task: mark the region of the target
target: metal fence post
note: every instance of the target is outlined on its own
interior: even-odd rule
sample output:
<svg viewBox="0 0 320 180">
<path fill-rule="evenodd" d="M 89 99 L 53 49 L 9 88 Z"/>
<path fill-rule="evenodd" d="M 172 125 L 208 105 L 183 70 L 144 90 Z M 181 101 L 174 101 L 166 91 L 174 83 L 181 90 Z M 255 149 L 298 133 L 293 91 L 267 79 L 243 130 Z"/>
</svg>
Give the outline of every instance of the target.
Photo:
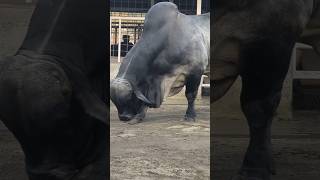
<svg viewBox="0 0 320 180">
<path fill-rule="evenodd" d="M 112 30 L 112 20 L 113 20 L 110 16 L 109 28 L 110 26 L 110 30 L 109 33 L 110 31 L 109 36 L 110 41 L 109 48 L 110 51 L 109 56 L 111 56 L 112 52 L 112 48 L 111 50 L 112 44 L 112 32 L 111 34 Z"/>
<path fill-rule="evenodd" d="M 200 15 L 202 12 L 202 0 L 197 0 L 197 15 Z"/>
<path fill-rule="evenodd" d="M 121 19 L 119 19 L 119 25 L 118 40 L 118 63 L 122 62 L 121 61 L 121 35 L 122 27 L 121 23 L 122 23 Z"/>
</svg>

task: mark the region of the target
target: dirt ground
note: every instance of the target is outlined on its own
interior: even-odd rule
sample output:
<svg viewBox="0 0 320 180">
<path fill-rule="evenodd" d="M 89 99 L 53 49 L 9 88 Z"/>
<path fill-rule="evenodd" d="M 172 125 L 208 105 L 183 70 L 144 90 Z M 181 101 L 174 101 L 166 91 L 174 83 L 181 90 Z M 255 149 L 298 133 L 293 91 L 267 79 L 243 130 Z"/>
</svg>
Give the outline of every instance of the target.
<svg viewBox="0 0 320 180">
<path fill-rule="evenodd" d="M 181 179 L 186 179 L 191 180 L 195 179 L 204 180 L 209 179 L 210 163 L 209 151 L 210 147 L 209 136 L 209 107 L 206 105 L 197 105 L 198 119 L 196 123 L 186 123 L 181 120 L 185 112 L 186 106 L 179 103 L 177 104 L 167 104 L 156 110 L 150 110 L 146 118 L 145 122 L 134 125 L 129 125 L 118 120 L 114 107 L 111 108 L 111 130 L 110 134 L 111 142 L 111 179 L 116 180 L 134 179 L 138 180 L 149 179 L 164 179 L 168 180 Z"/>
</svg>

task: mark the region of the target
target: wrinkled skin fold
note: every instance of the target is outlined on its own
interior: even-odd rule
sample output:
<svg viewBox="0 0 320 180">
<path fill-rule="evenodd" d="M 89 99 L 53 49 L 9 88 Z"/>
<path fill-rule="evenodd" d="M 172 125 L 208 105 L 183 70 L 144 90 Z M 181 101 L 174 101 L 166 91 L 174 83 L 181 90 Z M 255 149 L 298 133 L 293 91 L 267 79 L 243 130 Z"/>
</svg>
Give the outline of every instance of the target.
<svg viewBox="0 0 320 180">
<path fill-rule="evenodd" d="M 154 108 L 159 108 L 165 98 L 179 93 L 184 86 L 186 87 L 186 97 L 188 101 L 188 107 L 184 119 L 188 121 L 194 121 L 196 116 L 194 108 L 194 103 L 202 75 L 207 67 L 210 56 L 210 14 L 205 14 L 197 16 L 191 16 L 185 15 L 179 12 L 175 4 L 167 2 L 163 2 L 155 5 L 149 10 L 146 16 L 143 33 L 141 39 L 134 46 L 123 60 L 116 78 L 111 81 L 110 86 L 110 95 L 112 102 L 116 105 L 120 120 L 125 121 L 132 121 L 134 122 L 143 120 L 146 112 L 149 107 Z"/>
<path fill-rule="evenodd" d="M 272 158 L 271 137 L 271 129 L 272 119 L 280 101 L 283 82 L 287 73 L 290 62 L 291 53 L 295 43 L 300 42 L 306 43 L 313 46 L 318 53 L 319 51 L 320 19 L 319 2 L 316 0 L 281 0 L 277 1 L 265 0 L 231 0 L 227 1 L 219 0 L 214 0 L 214 15 L 211 28 L 213 45 L 212 52 L 213 60 L 211 64 L 211 72 L 210 79 L 213 86 L 211 99 L 211 103 L 215 102 L 224 95 L 233 83 L 236 78 L 240 75 L 242 82 L 241 99 L 241 108 L 248 122 L 250 133 L 250 141 L 241 167 L 239 173 L 232 178 L 234 180 L 270 180 L 275 171 Z"/>
<path fill-rule="evenodd" d="M 109 133 L 108 127 L 107 96 L 107 79 L 106 42 L 107 36 L 106 29 L 106 2 L 97 0 L 39 0 L 32 16 L 26 36 L 21 46 L 15 55 L 0 58 L 0 118 L 20 143 L 25 155 L 26 170 L 30 180 L 108 180 L 108 155 L 107 145 L 110 141 L 107 137 Z"/>
</svg>

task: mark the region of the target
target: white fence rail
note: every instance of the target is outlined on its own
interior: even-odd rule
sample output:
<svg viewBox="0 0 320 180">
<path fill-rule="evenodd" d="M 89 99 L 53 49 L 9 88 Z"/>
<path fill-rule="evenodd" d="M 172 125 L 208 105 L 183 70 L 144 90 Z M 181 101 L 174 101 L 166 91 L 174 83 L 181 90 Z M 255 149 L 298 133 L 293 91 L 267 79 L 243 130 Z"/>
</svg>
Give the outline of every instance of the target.
<svg viewBox="0 0 320 180">
<path fill-rule="evenodd" d="M 320 71 L 312 71 L 298 70 L 296 69 L 297 63 L 297 50 L 302 50 L 313 49 L 313 47 L 305 44 L 299 43 L 297 43 L 294 48 L 293 50 L 292 57 L 292 79 L 320 79 Z"/>
<path fill-rule="evenodd" d="M 298 51 L 308 50 L 312 50 L 313 48 L 314 47 L 304 44 L 300 43 L 296 43 L 295 47 L 293 49 L 291 59 L 291 63 L 289 73 L 289 84 L 290 82 L 289 89 L 290 97 L 289 102 L 292 103 L 293 97 L 293 81 L 296 79 L 305 80 L 303 79 L 314 80 L 320 80 L 320 71 L 302 70 L 297 70 L 298 56 Z"/>
</svg>

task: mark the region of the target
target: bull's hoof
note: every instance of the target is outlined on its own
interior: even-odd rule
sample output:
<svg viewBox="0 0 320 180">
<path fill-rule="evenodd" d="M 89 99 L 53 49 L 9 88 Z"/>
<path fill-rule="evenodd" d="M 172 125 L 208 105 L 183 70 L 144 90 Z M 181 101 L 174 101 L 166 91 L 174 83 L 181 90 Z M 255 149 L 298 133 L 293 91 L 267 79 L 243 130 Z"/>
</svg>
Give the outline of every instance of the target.
<svg viewBox="0 0 320 180">
<path fill-rule="evenodd" d="M 189 122 L 195 122 L 195 117 L 191 117 L 186 115 L 184 117 L 184 121 Z"/>
<path fill-rule="evenodd" d="M 142 119 L 139 119 L 135 118 L 127 122 L 128 124 L 132 125 L 137 124 L 142 122 Z"/>
</svg>

